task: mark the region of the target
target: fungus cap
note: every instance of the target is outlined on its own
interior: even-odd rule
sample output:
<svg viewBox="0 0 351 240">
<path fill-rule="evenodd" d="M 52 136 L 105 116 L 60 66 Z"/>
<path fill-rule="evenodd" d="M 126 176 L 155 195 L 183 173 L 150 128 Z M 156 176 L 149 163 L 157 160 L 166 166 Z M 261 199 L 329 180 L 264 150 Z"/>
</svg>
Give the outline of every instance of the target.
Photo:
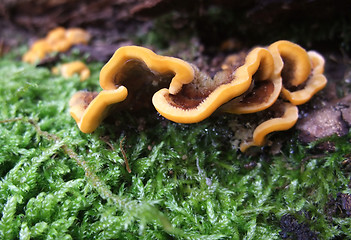
<svg viewBox="0 0 351 240">
<path fill-rule="evenodd" d="M 275 70 L 275 74 L 281 74 L 284 87 L 297 86 L 305 82 L 311 72 L 311 63 L 309 57 L 307 53 L 303 48 L 296 44 L 285 40 L 281 40 L 274 43 L 269 46 L 268 49 L 271 52 L 274 59 Z"/>
<path fill-rule="evenodd" d="M 145 64 L 149 72 L 163 74 L 174 74 L 170 84 L 173 88 L 175 93 L 184 83 L 187 83 L 193 79 L 193 68 L 188 63 L 176 58 L 160 56 L 145 48 L 134 46 L 126 46 L 118 49 L 108 62 L 102 69 L 100 73 L 100 84 L 103 89 L 99 94 L 90 101 L 85 100 L 91 96 L 91 93 L 85 92 L 81 92 L 73 96 L 70 103 L 71 109 L 71 114 L 76 121 L 80 129 L 86 133 L 94 131 L 106 115 L 108 106 L 124 101 L 128 95 L 128 89 L 123 84 L 134 87 L 133 83 L 127 83 L 124 81 L 141 81 L 144 79 L 123 78 L 126 65 L 125 64 L 135 60 L 140 64 L 131 65 L 132 67 Z"/>
<path fill-rule="evenodd" d="M 29 50 L 22 56 L 22 61 L 27 62 L 33 64 L 38 61 L 44 58 L 47 53 L 52 49 L 46 40 L 47 39 L 40 39 L 33 43 L 33 44 Z"/>
<path fill-rule="evenodd" d="M 194 71 L 190 64 L 182 60 L 176 58 L 157 55 L 152 51 L 146 48 L 141 47 L 137 46 L 126 46 L 120 48 L 116 50 L 114 54 L 108 62 L 104 66 L 101 70 L 100 75 L 100 84 L 103 89 L 107 90 L 111 89 L 115 89 L 121 82 L 115 81 L 115 77 L 120 71 L 124 64 L 125 63 L 130 60 L 139 60 L 145 63 L 148 68 L 152 71 L 158 72 L 159 74 L 171 73 L 175 74 L 170 84 L 170 91 L 174 94 L 178 92 L 184 83 L 185 84 L 191 82 L 194 76 Z"/>
<path fill-rule="evenodd" d="M 226 68 L 225 70 L 216 74 L 213 81 L 222 83 L 210 92 L 207 96 L 197 101 L 200 103 L 195 104 L 195 106 L 191 108 L 184 107 L 176 101 L 177 97 L 177 94 L 173 94 L 167 89 L 162 89 L 154 94 L 152 101 L 158 112 L 166 118 L 179 123 L 192 123 L 199 122 L 210 116 L 219 106 L 242 94 L 248 90 L 252 81 L 252 77 L 258 70 L 262 66 L 266 66 L 261 68 L 260 74 L 263 78 L 267 78 L 273 73 L 273 60 L 268 51 L 263 48 L 255 48 L 247 55 L 243 64 L 235 69 Z M 191 101 L 186 95 L 182 97 L 186 100 Z"/>
<path fill-rule="evenodd" d="M 65 38 L 65 32 L 66 32 L 65 28 L 61 27 L 57 27 L 49 31 L 46 37 L 46 41 L 51 45 L 56 43 L 58 41 Z"/>
<path fill-rule="evenodd" d="M 251 146 L 263 146 L 265 143 L 267 135 L 273 132 L 287 130 L 294 126 L 298 118 L 298 108 L 294 105 L 284 102 L 282 106 L 284 111 L 283 115 L 280 117 L 270 119 L 264 122 L 257 126 L 253 133 L 253 140 L 241 143 L 240 148 L 241 151 L 244 152 Z"/>
<path fill-rule="evenodd" d="M 37 40 L 32 46 L 29 50 L 22 58 L 23 61 L 28 62 L 33 64 L 39 60 L 43 59 L 46 55 L 52 52 L 64 52 L 73 46 L 72 45 L 81 43 L 85 44 L 89 41 L 90 37 L 89 33 L 81 29 L 77 28 L 72 28 L 67 30 L 62 27 L 58 27 L 48 32 L 46 38 Z"/>
<path fill-rule="evenodd" d="M 284 87 L 282 90 L 282 96 L 288 100 L 292 103 L 296 105 L 300 105 L 305 103 L 311 99 L 316 93 L 325 87 L 327 83 L 327 78 L 323 75 L 324 67 L 324 59 L 319 53 L 312 51 L 308 51 L 308 55 L 312 65 L 312 70 L 302 89 L 294 91 L 290 91 Z"/>
<path fill-rule="evenodd" d="M 117 89 L 111 90 L 104 90 L 99 93 L 93 92 L 89 92 L 81 91 L 74 94 L 71 98 L 69 103 L 71 116 L 74 118 L 80 130 L 85 133 L 91 133 L 98 127 L 101 122 L 106 116 L 111 105 L 122 101 L 127 97 L 128 93 L 127 89 L 122 86 Z"/>
<path fill-rule="evenodd" d="M 60 66 L 52 69 L 52 72 L 56 74 L 60 73 L 64 78 L 68 78 L 72 76 L 77 73 L 80 77 L 80 80 L 83 81 L 90 77 L 90 71 L 89 69 L 83 62 L 79 61 L 74 61 L 72 62 L 71 62 L 63 64 Z"/>
<path fill-rule="evenodd" d="M 65 34 L 65 37 L 70 43 L 74 45 L 77 44 L 87 44 L 89 41 L 91 37 L 89 33 L 86 31 L 82 29 L 78 28 L 70 28 L 69 30 L 68 28 Z"/>
<path fill-rule="evenodd" d="M 261 59 L 261 63 L 256 73 L 253 75 L 251 87 L 242 95 L 224 104 L 220 109 L 225 112 L 236 114 L 243 114 L 252 113 L 264 110 L 268 108 L 275 103 L 279 96 L 281 91 L 282 85 L 282 80 L 279 74 L 274 74 L 275 68 L 274 61 L 272 55 L 267 51 L 260 49 Z"/>
</svg>

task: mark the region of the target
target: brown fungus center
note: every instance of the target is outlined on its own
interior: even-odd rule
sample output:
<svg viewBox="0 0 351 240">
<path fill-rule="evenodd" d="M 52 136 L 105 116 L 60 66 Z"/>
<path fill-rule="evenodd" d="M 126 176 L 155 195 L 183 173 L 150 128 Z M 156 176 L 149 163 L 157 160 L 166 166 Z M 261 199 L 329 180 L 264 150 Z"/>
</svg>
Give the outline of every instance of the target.
<svg viewBox="0 0 351 240">
<path fill-rule="evenodd" d="M 177 107 L 185 109 L 193 109 L 200 105 L 209 95 L 219 87 L 223 85 L 231 83 L 234 79 L 233 78 L 234 73 L 239 66 L 238 63 L 236 66 L 226 70 L 221 71 L 216 74 L 213 79 L 207 74 L 202 72 L 197 68 L 193 65 L 194 71 L 195 69 L 194 79 L 191 83 L 183 85 L 181 90 L 177 94 L 173 95 L 171 94 L 168 96 L 171 104 Z"/>
<path fill-rule="evenodd" d="M 295 64 L 296 66 L 295 60 L 290 57 L 282 55 L 283 56 L 281 56 L 284 63 L 284 66 L 282 70 L 281 74 L 283 81 L 284 87 L 288 89 L 294 87 L 294 85 L 292 82 L 295 77 L 295 73 L 296 69 Z"/>
<path fill-rule="evenodd" d="M 256 81 L 254 82 L 254 86 L 240 101 L 240 103 L 245 104 L 258 104 L 267 102 L 269 99 L 274 90 L 274 84 L 270 81 Z"/>
<path fill-rule="evenodd" d="M 94 99 L 98 94 L 98 92 L 94 92 L 82 91 L 77 94 L 70 100 L 70 104 L 71 106 L 76 105 L 81 105 L 82 109 L 86 109 L 89 105 Z"/>
<path fill-rule="evenodd" d="M 161 73 L 155 72 L 150 70 L 144 62 L 140 60 L 131 59 L 131 60 L 126 61 L 118 73 L 115 75 L 114 82 L 116 86 L 125 86 L 128 90 L 128 95 L 126 99 L 118 104 L 118 108 L 121 109 L 138 110 L 152 107 L 151 101 L 153 94 L 162 88 L 167 88 L 169 84 L 174 76 L 173 72 Z"/>
</svg>

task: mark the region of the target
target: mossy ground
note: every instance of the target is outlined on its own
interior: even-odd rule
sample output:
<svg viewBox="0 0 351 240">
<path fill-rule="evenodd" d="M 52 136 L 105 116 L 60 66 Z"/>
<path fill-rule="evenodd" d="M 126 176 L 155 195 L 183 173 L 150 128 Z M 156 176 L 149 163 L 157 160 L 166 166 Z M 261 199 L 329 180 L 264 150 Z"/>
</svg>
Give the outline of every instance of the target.
<svg viewBox="0 0 351 240">
<path fill-rule="evenodd" d="M 351 151 L 351 133 L 344 137 L 333 137 L 329 140 L 335 142 L 336 151 L 314 154 L 314 145 L 304 146 L 299 143 L 294 133 L 284 145 L 280 154 L 273 156 L 263 152 L 256 156 L 245 156 L 231 146 L 226 132 L 231 131 L 225 123 L 230 116 L 218 116 L 194 125 L 175 124 L 158 117 L 153 109 L 143 120 L 144 124 L 134 115 L 123 112 L 113 120 L 118 122 L 118 126 L 112 121 L 105 123 L 94 134 L 82 134 L 68 112 L 68 101 L 73 93 L 82 89 L 99 90 L 98 75 L 103 63 L 91 63 L 92 76 L 85 82 L 80 82 L 78 76 L 67 79 L 52 75 L 47 67 L 35 67 L 16 60 L 16 53 L 0 58 L 0 177 L 0 239 L 280 239 L 280 221 L 283 216 L 289 214 L 308 226 L 321 239 L 330 239 L 338 237 L 351 238 L 351 219 L 328 215 L 325 208 L 328 202 L 340 192 L 350 193 L 350 174 L 341 164 Z M 125 136 L 123 144 L 132 172 L 126 170 L 120 144 Z M 246 166 L 251 162 L 257 162 L 251 167 Z"/>
</svg>

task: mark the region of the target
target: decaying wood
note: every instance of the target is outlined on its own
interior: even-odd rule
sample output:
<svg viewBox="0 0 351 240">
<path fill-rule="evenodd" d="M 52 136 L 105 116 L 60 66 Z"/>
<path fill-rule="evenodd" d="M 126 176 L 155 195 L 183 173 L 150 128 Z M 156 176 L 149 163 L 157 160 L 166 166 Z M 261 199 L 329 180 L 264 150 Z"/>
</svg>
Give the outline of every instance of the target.
<svg viewBox="0 0 351 240">
<path fill-rule="evenodd" d="M 300 131 L 299 138 L 304 142 L 309 142 L 314 141 L 321 138 L 330 136 L 334 134 L 342 136 L 348 133 L 351 126 L 351 94 L 341 99 L 335 101 L 318 110 L 312 112 L 299 121 L 296 127 Z"/>
</svg>

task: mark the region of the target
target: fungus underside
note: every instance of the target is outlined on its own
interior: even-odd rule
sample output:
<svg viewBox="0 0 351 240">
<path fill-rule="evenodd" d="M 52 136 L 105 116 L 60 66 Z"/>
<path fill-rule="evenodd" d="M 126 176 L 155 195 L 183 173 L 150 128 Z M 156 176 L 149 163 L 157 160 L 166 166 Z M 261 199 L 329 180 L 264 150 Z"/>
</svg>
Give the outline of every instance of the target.
<svg viewBox="0 0 351 240">
<path fill-rule="evenodd" d="M 135 59 L 131 59 L 126 61 L 120 71 L 116 75 L 114 81 L 117 86 L 121 85 L 125 86 L 128 90 L 128 95 L 126 99 L 122 102 L 118 104 L 120 110 L 121 109 L 137 110 L 148 109 L 152 107 L 151 104 L 152 95 L 159 89 L 168 87 L 171 80 L 174 76 L 174 73 L 170 72 L 162 74 L 153 71 L 149 69 L 143 61 Z"/>
</svg>

